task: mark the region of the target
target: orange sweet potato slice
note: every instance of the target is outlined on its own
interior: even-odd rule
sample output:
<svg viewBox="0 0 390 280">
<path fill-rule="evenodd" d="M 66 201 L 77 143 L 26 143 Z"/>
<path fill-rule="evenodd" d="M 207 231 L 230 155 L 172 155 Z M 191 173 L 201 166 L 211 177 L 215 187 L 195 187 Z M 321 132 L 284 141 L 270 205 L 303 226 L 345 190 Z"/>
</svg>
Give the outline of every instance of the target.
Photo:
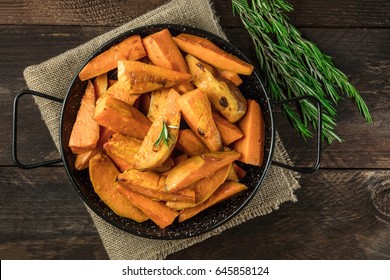
<svg viewBox="0 0 390 280">
<path fill-rule="evenodd" d="M 142 222 L 148 219 L 147 216 L 136 207 L 124 196 L 117 191 L 115 184 L 116 177 L 118 176 L 119 172 L 109 158 L 103 152 L 99 152 L 90 159 L 89 164 L 89 173 L 92 184 L 95 191 L 103 202 L 104 202 L 117 214 L 121 216 L 126 217 L 138 222 Z"/>
<path fill-rule="evenodd" d="M 239 121 L 238 125 L 244 133 L 243 137 L 234 143 L 234 149 L 242 154 L 239 160 L 245 163 L 257 166 L 261 166 L 264 156 L 264 123 L 261 108 L 259 104 L 254 100 L 248 100 L 248 106 L 246 115 Z"/>
<path fill-rule="evenodd" d="M 185 189 L 179 191 L 175 193 L 168 193 L 164 186 L 165 177 L 161 176 L 157 173 L 150 171 L 141 171 L 134 169 L 128 169 L 117 177 L 117 183 L 124 186 L 129 189 L 136 192 L 140 193 L 151 198 L 155 200 L 170 201 L 184 201 L 195 202 L 195 191 L 192 189 Z"/>
<path fill-rule="evenodd" d="M 133 165 L 135 155 L 138 151 L 142 143 L 142 140 L 132 137 L 126 136 L 116 133 L 103 145 L 104 152 L 108 155 L 122 173 L 129 168 L 133 168 L 134 164 Z"/>
<path fill-rule="evenodd" d="M 95 149 L 91 151 L 90 151 L 80 154 L 77 155 L 75 161 L 75 168 L 78 170 L 82 170 L 88 168 L 90 158 L 102 150 L 104 143 L 107 142 L 113 133 L 112 131 L 104 127 L 100 126 L 100 134 L 98 142 Z"/>
<path fill-rule="evenodd" d="M 211 105 L 206 95 L 199 89 L 195 89 L 182 95 L 179 99 L 180 108 L 181 108 L 183 116 L 187 123 L 200 140 L 205 144 L 210 151 L 218 151 L 222 149 L 222 142 L 220 134 L 215 124 L 212 116 Z"/>
<path fill-rule="evenodd" d="M 132 106 L 120 100 L 105 94 L 99 101 L 96 106 L 95 111 L 93 118 L 96 122 L 102 126 L 109 128 L 111 130 L 124 135 L 141 139 L 145 137 L 149 130 L 151 123 L 141 112 Z"/>
<path fill-rule="evenodd" d="M 185 58 L 189 66 L 190 72 L 193 76 L 193 81 L 196 86 L 206 94 L 210 102 L 218 112 L 219 112 L 228 120 L 233 123 L 237 121 L 245 114 L 246 106 L 246 99 L 235 85 L 229 81 L 224 79 L 220 79 L 217 72 L 213 67 L 191 55 L 188 54 Z"/>
<path fill-rule="evenodd" d="M 237 86 L 241 85 L 243 81 L 242 80 L 238 74 L 238 73 L 230 71 L 225 70 L 221 70 L 217 69 L 219 76 L 225 79 L 230 80 L 233 84 Z"/>
<path fill-rule="evenodd" d="M 93 83 L 95 90 L 95 94 L 97 99 L 103 95 L 106 91 L 108 87 L 108 80 L 107 73 L 103 73 L 95 78 Z"/>
<path fill-rule="evenodd" d="M 213 112 L 212 115 L 215 124 L 221 136 L 223 145 L 226 146 L 243 137 L 243 133 L 236 125 L 232 123 L 227 120 L 217 112 Z"/>
<path fill-rule="evenodd" d="M 213 66 L 222 70 L 226 70 L 234 72 L 245 75 L 250 75 L 254 69 L 253 65 L 250 64 L 227 52 L 223 50 L 209 40 L 205 38 L 189 34 L 183 33 L 173 38 L 173 39 L 181 50 L 198 58 Z"/>
<path fill-rule="evenodd" d="M 178 215 L 178 212 L 166 206 L 163 202 L 155 201 L 143 195 L 133 191 L 123 186 L 118 184 L 117 189 L 122 195 L 129 199 L 129 201 L 142 211 L 144 213 L 154 222 L 161 228 L 164 228 L 172 224 L 175 219 Z"/>
<path fill-rule="evenodd" d="M 163 110 L 170 90 L 169 88 L 165 89 L 158 90 L 151 92 L 150 97 L 149 109 L 148 110 L 147 116 L 153 123 L 156 119 L 156 118 L 160 112 L 161 111 Z"/>
<path fill-rule="evenodd" d="M 179 223 L 189 219 L 193 217 L 202 211 L 233 196 L 247 189 L 247 187 L 243 184 L 235 182 L 225 182 L 204 202 L 194 207 L 183 209 L 180 213 L 178 219 Z"/>
<path fill-rule="evenodd" d="M 189 73 L 188 67 L 181 53 L 176 44 L 173 40 L 171 35 L 168 29 L 164 29 L 146 37 L 142 40 L 146 51 L 149 58 L 152 63 L 157 66 L 176 71 L 187 73 Z M 178 91 L 183 93 L 194 89 L 193 85 L 189 81 L 177 87 Z"/>
<path fill-rule="evenodd" d="M 118 99 L 128 104 L 133 106 L 136 101 L 141 96 L 136 94 L 131 94 L 129 87 L 124 83 L 120 81 L 117 82 L 111 86 L 110 86 L 106 92 L 106 94 L 110 96 Z"/>
<path fill-rule="evenodd" d="M 170 89 L 169 93 L 164 106 L 151 126 L 138 152 L 135 156 L 135 168 L 143 170 L 155 168 L 157 166 L 161 165 L 171 154 L 175 146 L 178 136 L 181 117 L 180 109 L 178 104 L 178 100 L 180 96 L 174 89 Z M 165 140 L 158 141 L 162 135 Z M 166 128 L 165 134 L 163 130 L 164 124 Z"/>
<path fill-rule="evenodd" d="M 179 134 L 178 139 L 176 145 L 176 149 L 188 155 L 188 156 L 192 156 L 201 155 L 210 152 L 208 148 L 206 146 L 194 133 L 191 129 L 183 129 L 178 132 L 180 133 Z"/>
<path fill-rule="evenodd" d="M 157 90 L 162 88 L 166 88 L 173 87 L 185 82 L 192 80 L 192 75 L 185 73 L 167 69 L 157 66 L 136 61 L 122 61 L 122 60 L 118 62 L 118 81 L 122 81 L 127 84 L 132 94 L 140 94 Z"/>
<path fill-rule="evenodd" d="M 189 207 L 193 207 L 203 202 L 209 198 L 218 188 L 221 185 L 225 182 L 228 176 L 230 168 L 231 163 L 230 165 L 225 166 L 218 170 L 213 174 L 208 177 L 199 180 L 190 186 L 195 190 L 195 194 L 196 200 L 191 204 L 190 202 L 174 201 L 167 202 L 166 205 L 174 209 L 179 210 Z M 187 189 L 189 188 L 184 188 Z"/>
<path fill-rule="evenodd" d="M 165 181 L 165 185 L 166 189 L 170 192 L 174 192 L 178 190 L 182 189 L 192 184 L 201 179 L 209 176 L 218 170 L 227 165 L 231 163 L 240 157 L 239 153 L 235 151 L 228 151 L 224 152 L 214 152 L 198 156 L 191 157 L 174 167 L 170 170 Z"/>
<path fill-rule="evenodd" d="M 83 69 L 79 72 L 79 77 L 82 81 L 87 80 L 107 72 L 116 68 L 118 64 L 118 60 L 137 60 L 147 55 L 143 46 L 141 37 L 138 35 L 134 35 L 124 40 L 118 44 L 112 47 L 106 51 L 100 54 L 87 63 Z"/>
<path fill-rule="evenodd" d="M 97 122 L 93 120 L 93 116 L 95 108 L 95 100 L 96 102 L 94 87 L 91 81 L 89 81 L 85 92 L 81 102 L 79 110 L 77 114 L 76 120 L 73 126 L 69 142 L 69 146 L 74 154 L 80 154 L 95 149 L 96 146 L 99 139 L 99 126 Z"/>
</svg>

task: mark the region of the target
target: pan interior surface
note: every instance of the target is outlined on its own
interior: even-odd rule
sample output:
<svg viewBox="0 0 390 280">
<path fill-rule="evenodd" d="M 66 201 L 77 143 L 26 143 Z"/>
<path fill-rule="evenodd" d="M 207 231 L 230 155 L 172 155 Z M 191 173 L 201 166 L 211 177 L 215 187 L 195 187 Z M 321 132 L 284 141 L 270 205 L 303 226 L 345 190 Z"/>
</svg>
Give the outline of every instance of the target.
<svg viewBox="0 0 390 280">
<path fill-rule="evenodd" d="M 246 99 L 254 99 L 260 104 L 265 124 L 264 161 L 261 167 L 239 164 L 247 173 L 241 182 L 247 186 L 248 190 L 236 196 L 210 208 L 190 219 L 181 223 L 175 222 L 163 230 L 150 221 L 138 223 L 126 218 L 116 215 L 95 193 L 89 177 L 88 170 L 79 171 L 74 168 L 75 157 L 68 146 L 71 131 L 76 118 L 81 99 L 84 93 L 87 83 L 80 80 L 77 72 L 69 89 L 62 108 L 60 131 L 61 151 L 65 167 L 69 177 L 80 196 L 87 205 L 99 216 L 109 223 L 127 232 L 140 236 L 155 239 L 181 239 L 195 236 L 207 232 L 220 226 L 240 212 L 258 190 L 264 180 L 271 161 L 274 144 L 274 126 L 270 100 L 261 80 L 255 69 L 251 76 L 241 76 L 243 83 L 239 87 Z M 226 51 L 246 61 L 250 62 L 238 49 L 223 39 L 203 30 L 187 26 L 166 24 L 168 25 L 156 25 L 143 27 L 131 30 L 113 39 L 105 44 L 88 59 L 84 65 L 95 56 L 128 37 L 137 34 L 144 37 L 167 27 L 173 36 L 183 33 L 188 33 L 207 38 Z"/>
</svg>

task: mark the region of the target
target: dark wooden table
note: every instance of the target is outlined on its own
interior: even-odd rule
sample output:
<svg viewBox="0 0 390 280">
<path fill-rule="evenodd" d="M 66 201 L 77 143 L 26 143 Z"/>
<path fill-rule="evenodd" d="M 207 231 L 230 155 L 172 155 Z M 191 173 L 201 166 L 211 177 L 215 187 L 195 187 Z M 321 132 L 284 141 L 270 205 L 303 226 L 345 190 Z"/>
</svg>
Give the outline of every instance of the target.
<svg viewBox="0 0 390 280">
<path fill-rule="evenodd" d="M 390 259 L 390 70 L 390 2 L 386 0 L 353 0 L 305 1 L 291 0 L 296 10 L 290 14 L 290 19 L 301 31 L 305 37 L 315 42 L 326 53 L 333 57 L 334 63 L 349 76 L 366 101 L 374 119 L 372 124 L 366 124 L 354 105 L 348 98 L 338 104 L 337 131 L 345 141 L 324 146 L 321 167 L 315 174 L 302 175 L 300 182 L 302 187 L 296 192 L 298 202 L 284 203 L 278 211 L 252 220 L 189 248 L 169 256 L 170 259 Z M 59 1 L 0 1 L 0 7 L 0 238 L 0 259 L 104 259 L 108 258 L 91 218 L 70 183 L 62 165 L 22 171 L 13 164 L 11 153 L 12 103 L 16 92 L 26 88 L 22 73 L 26 66 L 38 63 L 78 45 L 166 1 L 123 1 L 111 0 L 77 1 L 73 0 Z M 23 161 L 34 161 L 58 157 L 54 145 L 34 103 L 26 97 L 21 104 L 20 117 L 20 153 Z M 214 1 L 221 25 L 232 43 L 254 60 L 253 47 L 237 17 L 232 16 L 230 1 Z M 303 142 L 282 116 L 277 115 L 278 129 L 291 156 L 297 163 L 307 163 L 314 153 L 314 141 Z"/>
</svg>

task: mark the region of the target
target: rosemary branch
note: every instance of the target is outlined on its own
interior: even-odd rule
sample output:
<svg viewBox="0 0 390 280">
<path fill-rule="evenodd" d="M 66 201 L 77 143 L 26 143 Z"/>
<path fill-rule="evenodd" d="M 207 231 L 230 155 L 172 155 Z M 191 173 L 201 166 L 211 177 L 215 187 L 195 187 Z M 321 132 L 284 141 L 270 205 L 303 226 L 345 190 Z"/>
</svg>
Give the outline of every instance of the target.
<svg viewBox="0 0 390 280">
<path fill-rule="evenodd" d="M 261 68 L 264 70 L 266 85 L 274 100 L 281 100 L 296 96 L 309 95 L 317 97 L 323 108 L 322 140 L 326 140 L 330 143 L 336 140 L 342 142 L 341 138 L 335 133 L 337 111 L 335 106 L 341 97 L 340 93 L 345 94 L 350 98 L 354 99 L 358 109 L 369 123 L 372 119 L 367 106 L 357 90 L 348 80 L 345 74 L 335 67 L 330 57 L 322 53 L 315 44 L 303 38 L 300 32 L 290 23 L 286 13 L 293 10 L 292 5 L 284 0 L 232 0 L 233 14 L 238 14 L 254 43 L 257 57 Z M 296 112 L 292 106 L 285 103 L 282 108 L 284 114 L 305 139 L 312 136 L 309 125 L 316 129 L 317 117 L 318 112 L 317 107 L 307 100 L 303 100 L 298 102 L 298 110 L 300 114 Z"/>
<path fill-rule="evenodd" d="M 162 124 L 162 129 L 160 134 L 153 146 L 157 148 L 160 145 L 161 141 L 169 148 L 171 144 L 175 143 L 175 139 L 169 131 L 168 127 L 169 128 L 174 129 L 178 129 L 178 127 L 177 126 L 167 125 L 165 121 L 163 121 Z"/>
</svg>

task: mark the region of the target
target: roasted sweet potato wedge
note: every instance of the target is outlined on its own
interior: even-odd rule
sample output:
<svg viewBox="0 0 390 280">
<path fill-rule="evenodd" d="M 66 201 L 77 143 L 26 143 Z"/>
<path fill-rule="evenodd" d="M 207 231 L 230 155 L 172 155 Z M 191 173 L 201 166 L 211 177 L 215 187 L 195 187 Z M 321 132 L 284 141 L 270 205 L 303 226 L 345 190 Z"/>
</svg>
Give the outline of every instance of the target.
<svg viewBox="0 0 390 280">
<path fill-rule="evenodd" d="M 107 72 L 116 68 L 119 60 L 137 60 L 147 55 L 143 46 L 141 37 L 139 35 L 135 35 L 128 38 L 92 59 L 79 73 L 79 77 L 82 81 L 87 80 Z"/>
<path fill-rule="evenodd" d="M 170 89 L 168 88 L 169 89 L 164 89 L 158 90 L 151 92 L 150 97 L 149 109 L 148 110 L 147 116 L 153 123 L 156 119 L 156 118 L 160 112 L 164 109 L 166 102 Z"/>
<path fill-rule="evenodd" d="M 132 94 L 140 94 L 157 90 L 163 88 L 167 88 L 176 86 L 182 83 L 187 82 L 192 80 L 192 76 L 190 74 L 167 69 L 157 66 L 136 61 L 118 61 L 118 81 L 122 81 L 127 84 Z"/>
<path fill-rule="evenodd" d="M 106 91 L 108 87 L 108 80 L 107 73 L 103 73 L 95 78 L 93 83 L 95 90 L 95 94 L 97 99 L 103 95 Z"/>
<path fill-rule="evenodd" d="M 209 176 L 214 173 L 218 170 L 227 165 L 231 163 L 240 157 L 240 153 L 233 151 L 227 151 L 225 152 L 214 152 L 198 156 L 191 157 L 181 163 L 170 170 L 165 181 L 165 185 L 166 189 L 170 192 L 174 192 L 180 189 L 182 189 L 192 184 L 201 179 Z"/>
<path fill-rule="evenodd" d="M 210 152 L 206 145 L 199 139 L 191 129 L 183 129 L 179 131 L 179 134 L 178 139 L 176 145 L 176 149 L 188 155 L 189 156 L 195 156 L 204 154 Z"/>
<path fill-rule="evenodd" d="M 117 190 L 124 196 L 134 205 L 138 208 L 144 213 L 154 222 L 161 228 L 164 228 L 172 224 L 175 219 L 178 215 L 178 212 L 166 206 L 163 202 L 155 201 L 143 195 L 133 191 L 121 185 L 117 185 Z"/>
<path fill-rule="evenodd" d="M 195 193 L 194 189 L 181 190 L 175 193 L 171 193 L 167 192 L 164 186 L 165 177 L 158 174 L 158 173 L 150 171 L 141 171 L 134 169 L 128 169 L 128 170 L 117 176 L 117 183 L 124 186 L 129 189 L 136 192 L 140 193 L 151 198 L 155 200 L 170 201 L 184 201 L 195 202 Z"/>
<path fill-rule="evenodd" d="M 221 136 L 222 142 L 224 146 L 228 146 L 229 145 L 238 139 L 242 138 L 243 136 L 243 132 L 236 125 L 232 123 L 227 120 L 217 112 L 213 112 L 212 115 L 215 124 Z"/>
<path fill-rule="evenodd" d="M 116 188 L 115 180 L 119 173 L 119 172 L 109 158 L 103 152 L 99 152 L 90 159 L 89 164 L 89 174 L 94 189 L 102 201 L 103 201 L 117 214 L 121 216 L 126 217 L 138 222 L 142 222 L 148 219 L 146 215 L 133 205 L 129 199 L 119 193 Z"/>
<path fill-rule="evenodd" d="M 183 33 L 173 38 L 173 39 L 181 50 L 198 58 L 213 66 L 222 70 L 226 70 L 239 73 L 245 75 L 250 75 L 254 69 L 253 65 L 246 62 L 231 54 L 226 52 L 209 40 L 205 38 L 189 34 Z"/>
<path fill-rule="evenodd" d="M 120 81 L 117 82 L 111 86 L 110 86 L 106 92 L 107 95 L 113 97 L 122 101 L 132 106 L 133 106 L 136 101 L 140 96 L 141 95 L 135 94 L 131 94 L 131 92 L 128 86 L 124 83 Z"/>
<path fill-rule="evenodd" d="M 90 151 L 80 154 L 77 155 L 75 161 L 75 168 L 78 170 L 82 170 L 88 168 L 90 158 L 102 150 L 104 143 L 107 142 L 113 133 L 112 131 L 104 127 L 100 126 L 100 134 L 98 142 L 95 149 L 91 151 Z"/>
<path fill-rule="evenodd" d="M 135 156 L 135 168 L 142 170 L 152 169 L 162 164 L 171 154 L 175 146 L 178 136 L 181 117 L 181 114 L 178 102 L 180 96 L 173 88 L 169 92 L 165 105 L 156 118 L 149 130 L 138 152 Z"/>
<path fill-rule="evenodd" d="M 148 132 L 151 125 L 150 120 L 145 117 L 141 112 L 132 106 L 120 100 L 106 94 L 101 98 L 100 98 L 95 110 L 93 118 L 96 122 L 102 126 L 109 128 L 111 130 L 124 135 L 141 139 L 145 137 Z"/>
<path fill-rule="evenodd" d="M 142 140 L 132 137 L 126 136 L 116 133 L 102 146 L 105 152 L 111 159 L 121 172 L 123 172 L 128 169 L 134 167 L 134 156 L 138 151 L 142 144 Z"/>
<path fill-rule="evenodd" d="M 180 107 L 184 118 L 192 130 L 197 136 L 207 147 L 211 151 L 218 151 L 222 149 L 222 140 L 219 132 L 214 122 L 212 114 L 211 105 L 206 95 L 199 89 L 195 89 L 180 96 L 179 100 Z"/>
<path fill-rule="evenodd" d="M 242 154 L 239 160 L 245 163 L 258 166 L 261 166 L 263 161 L 264 155 L 264 122 L 260 105 L 254 100 L 248 100 L 248 107 L 246 115 L 239 121 L 238 125 L 244 133 L 243 137 L 234 143 L 234 149 Z"/>
<path fill-rule="evenodd" d="M 213 106 L 228 120 L 233 123 L 239 120 L 246 112 L 246 99 L 235 85 L 229 81 L 218 78 L 218 76 L 215 69 L 206 63 L 198 59 L 191 55 L 187 55 L 186 58 L 190 71 L 193 76 L 193 82 L 201 91 L 205 93 Z"/>
<path fill-rule="evenodd" d="M 166 205 L 176 210 L 180 210 L 189 207 L 193 207 L 203 202 L 209 198 L 218 188 L 221 185 L 225 182 L 228 176 L 230 168 L 231 163 L 230 165 L 225 166 L 218 170 L 213 174 L 209 176 L 197 181 L 190 186 L 195 190 L 195 195 L 196 199 L 193 203 L 180 201 L 171 201 L 166 203 Z"/>
<path fill-rule="evenodd" d="M 202 211 L 235 195 L 247 189 L 247 187 L 243 184 L 235 182 L 225 182 L 204 202 L 194 207 L 190 208 L 183 209 L 180 213 L 178 219 L 179 222 L 182 222 L 191 218 Z"/>
<path fill-rule="evenodd" d="M 184 58 L 173 39 L 168 29 L 167 28 L 143 38 L 143 42 L 147 55 L 152 63 L 157 66 L 168 69 L 185 73 L 189 73 L 188 67 L 184 59 Z M 189 82 L 185 82 L 177 87 L 177 90 L 182 93 L 193 90 L 194 89 L 193 85 Z"/>
<path fill-rule="evenodd" d="M 238 73 L 230 71 L 225 70 L 221 70 L 217 69 L 219 76 L 225 79 L 230 80 L 233 84 L 237 86 L 241 85 L 243 81 L 242 80 L 238 74 Z"/>
<path fill-rule="evenodd" d="M 95 110 L 95 103 L 96 101 L 94 87 L 91 81 L 88 81 L 88 85 L 81 101 L 80 107 L 78 111 L 75 123 L 74 123 L 70 137 L 69 144 L 68 144 L 74 154 L 80 154 L 85 152 L 92 151 L 96 146 L 99 139 L 99 126 L 97 122 L 93 119 L 93 115 Z"/>
</svg>

